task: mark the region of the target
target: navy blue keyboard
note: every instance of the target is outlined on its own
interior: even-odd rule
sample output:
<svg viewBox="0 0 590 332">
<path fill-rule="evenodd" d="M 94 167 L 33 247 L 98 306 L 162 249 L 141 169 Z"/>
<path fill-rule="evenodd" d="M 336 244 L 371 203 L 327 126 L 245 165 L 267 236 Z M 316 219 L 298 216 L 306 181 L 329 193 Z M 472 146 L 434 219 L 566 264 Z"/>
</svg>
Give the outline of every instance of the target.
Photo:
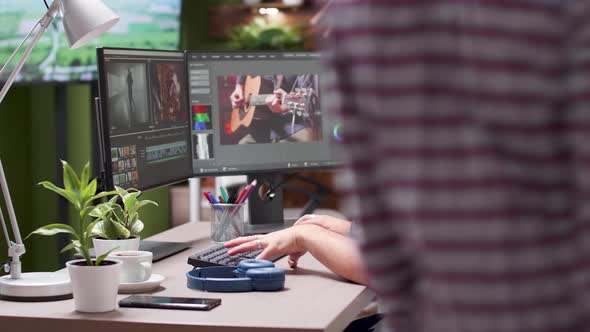
<svg viewBox="0 0 590 332">
<path fill-rule="evenodd" d="M 227 255 L 228 250 L 222 244 L 218 244 L 205 249 L 193 255 L 188 258 L 188 264 L 192 265 L 194 268 L 212 266 L 237 266 L 240 260 L 256 258 L 263 250 L 258 250 L 242 253 L 232 256 Z M 278 256 L 268 260 L 275 261 L 283 256 Z"/>
</svg>

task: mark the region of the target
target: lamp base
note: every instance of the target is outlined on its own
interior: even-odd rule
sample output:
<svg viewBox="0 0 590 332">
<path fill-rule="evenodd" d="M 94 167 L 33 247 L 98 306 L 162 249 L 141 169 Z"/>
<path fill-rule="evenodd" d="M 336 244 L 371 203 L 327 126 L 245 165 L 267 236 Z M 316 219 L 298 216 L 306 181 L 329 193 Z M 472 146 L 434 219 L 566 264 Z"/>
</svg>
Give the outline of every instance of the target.
<svg viewBox="0 0 590 332">
<path fill-rule="evenodd" d="M 65 300 L 72 298 L 72 293 L 69 276 L 66 270 L 57 272 L 45 272 L 23 273 L 20 279 L 12 279 L 8 276 L 0 277 L 0 300 L 23 302 L 41 302 Z"/>
</svg>

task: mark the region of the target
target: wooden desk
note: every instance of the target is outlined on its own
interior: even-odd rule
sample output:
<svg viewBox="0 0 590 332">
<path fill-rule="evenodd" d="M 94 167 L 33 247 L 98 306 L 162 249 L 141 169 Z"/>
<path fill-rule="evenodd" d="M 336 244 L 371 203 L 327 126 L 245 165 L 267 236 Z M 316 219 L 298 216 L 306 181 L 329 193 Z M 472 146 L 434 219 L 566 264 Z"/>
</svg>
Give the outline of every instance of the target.
<svg viewBox="0 0 590 332">
<path fill-rule="evenodd" d="M 187 264 L 187 258 L 199 249 L 209 245 L 209 222 L 182 225 L 154 236 L 150 240 L 192 242 L 193 248 L 154 264 L 153 271 L 166 277 L 161 289 L 152 293 L 165 296 L 201 297 L 222 298 L 222 305 L 208 312 L 191 311 L 125 308 L 105 314 L 86 314 L 73 311 L 73 300 L 38 303 L 21 303 L 0 301 L 0 326 L 3 331 L 58 331 L 107 332 L 204 331 L 341 331 L 373 298 L 372 292 L 365 287 L 344 281 L 329 271 L 309 254 L 301 258 L 299 269 L 293 270 L 289 269 L 285 257 L 277 262 L 278 266 L 287 270 L 286 289 L 280 292 L 210 293 L 191 290 L 186 287 L 185 273 L 192 267 Z M 119 295 L 120 300 L 128 295 Z"/>
</svg>

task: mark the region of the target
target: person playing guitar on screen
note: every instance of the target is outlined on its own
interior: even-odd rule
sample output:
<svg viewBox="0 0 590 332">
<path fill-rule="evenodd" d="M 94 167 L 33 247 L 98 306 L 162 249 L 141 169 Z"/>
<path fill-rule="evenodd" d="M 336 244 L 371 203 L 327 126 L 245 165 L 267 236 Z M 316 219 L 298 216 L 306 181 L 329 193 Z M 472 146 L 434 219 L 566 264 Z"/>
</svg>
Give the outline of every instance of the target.
<svg viewBox="0 0 590 332">
<path fill-rule="evenodd" d="M 260 84 L 259 95 L 266 95 L 264 102 L 265 106 L 260 106 L 252 116 L 252 121 L 242 131 L 246 133 L 238 143 L 243 144 L 283 142 L 306 142 L 315 141 L 313 123 L 303 117 L 297 117 L 283 101 L 289 93 L 284 89 L 289 89 L 290 92 L 300 88 L 315 88 L 315 78 L 310 75 L 263 75 L 259 77 Z M 242 108 L 246 102 L 247 96 L 244 96 L 244 86 L 251 77 L 237 76 L 235 88 L 230 95 L 231 104 L 233 109 Z"/>
</svg>

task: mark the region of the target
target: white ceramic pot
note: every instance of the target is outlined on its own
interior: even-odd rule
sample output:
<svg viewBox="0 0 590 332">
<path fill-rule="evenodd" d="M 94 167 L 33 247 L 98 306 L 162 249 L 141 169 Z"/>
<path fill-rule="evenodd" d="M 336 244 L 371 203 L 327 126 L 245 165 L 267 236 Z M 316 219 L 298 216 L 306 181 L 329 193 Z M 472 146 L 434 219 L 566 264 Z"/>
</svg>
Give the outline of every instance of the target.
<svg viewBox="0 0 590 332">
<path fill-rule="evenodd" d="M 93 238 L 93 243 L 96 256 L 98 257 L 106 253 L 111 249 L 116 248 L 113 252 L 124 251 L 139 251 L 140 238 L 138 236 L 123 240 L 112 240 L 96 238 Z"/>
<path fill-rule="evenodd" d="M 84 259 L 68 261 L 66 264 L 70 276 L 75 308 L 76 311 L 91 313 L 96 313 L 114 311 L 117 307 L 117 295 L 119 284 L 119 278 L 122 262 L 117 260 L 112 259 L 104 260 L 102 266 L 88 266 Z"/>
</svg>

